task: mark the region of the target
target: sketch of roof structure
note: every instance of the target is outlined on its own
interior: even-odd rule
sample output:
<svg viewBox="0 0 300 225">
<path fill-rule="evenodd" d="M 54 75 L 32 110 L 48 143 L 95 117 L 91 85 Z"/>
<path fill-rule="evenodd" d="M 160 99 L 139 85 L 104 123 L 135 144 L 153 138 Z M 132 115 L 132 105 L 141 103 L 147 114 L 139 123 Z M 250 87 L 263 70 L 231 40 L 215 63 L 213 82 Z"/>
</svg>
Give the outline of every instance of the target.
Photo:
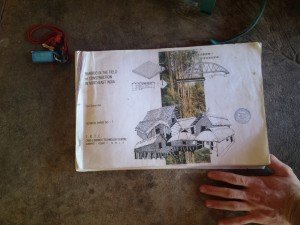
<svg viewBox="0 0 300 225">
<path fill-rule="evenodd" d="M 200 62 L 193 64 L 193 65 L 185 70 L 182 77 L 179 79 L 176 80 L 179 81 L 191 81 L 198 80 L 203 81 L 205 80 L 204 75 L 204 74 L 211 73 L 218 73 L 229 74 L 229 71 L 223 67 L 215 63 L 209 62 Z"/>
<path fill-rule="evenodd" d="M 157 75 L 161 72 L 161 66 L 160 66 L 157 64 L 150 61 L 149 61 L 142 64 L 132 71 L 133 72 L 137 74 L 146 78 L 150 79 Z"/>
<path fill-rule="evenodd" d="M 147 121 L 142 121 L 137 125 L 136 130 L 138 130 L 144 133 L 149 133 L 151 130 L 152 129 L 159 124 L 163 124 L 168 127 L 169 127 L 169 124 L 162 120 L 145 120 Z"/>
<path fill-rule="evenodd" d="M 196 138 L 196 140 L 206 141 L 217 142 L 221 142 L 226 139 L 234 135 L 234 131 L 230 128 L 226 126 L 221 126 L 219 127 L 212 127 L 200 133 Z"/>
<path fill-rule="evenodd" d="M 148 138 L 144 140 L 140 141 L 136 144 L 135 148 L 139 148 L 145 146 L 155 143 L 155 142 L 160 135 L 156 135 L 150 138 Z"/>
<path fill-rule="evenodd" d="M 192 126 L 196 124 L 199 120 L 204 118 L 205 120 L 205 118 L 210 122 L 212 126 L 231 126 L 231 125 L 228 119 L 221 117 L 209 115 L 202 114 L 198 116 L 191 125 Z"/>
<path fill-rule="evenodd" d="M 213 142 L 217 141 L 217 139 L 213 133 L 209 130 L 204 130 L 206 131 L 202 131 L 195 139 L 195 140 L 204 141 L 208 141 Z"/>
<path fill-rule="evenodd" d="M 196 124 L 202 117 L 204 117 L 203 113 L 202 115 L 201 113 L 194 121 L 191 125 L 192 126 Z"/>
<path fill-rule="evenodd" d="M 186 129 L 189 129 L 192 125 L 196 118 L 197 117 L 190 117 L 188 118 L 183 118 L 177 119 L 177 122 L 171 127 L 171 131 L 172 135 L 175 135 Z"/>
<path fill-rule="evenodd" d="M 167 106 L 160 108 L 148 111 L 146 115 L 143 120 L 144 121 L 140 121 L 136 128 L 136 130 L 146 133 L 159 123 L 166 124 L 164 125 L 169 126 L 168 123 L 168 122 L 171 118 L 175 109 L 175 105 L 171 105 L 173 106 Z"/>
<path fill-rule="evenodd" d="M 209 119 L 213 126 L 229 126 L 231 125 L 228 119 L 220 117 L 213 116 L 207 115 L 208 119 Z"/>
<path fill-rule="evenodd" d="M 164 138 L 161 134 L 157 134 L 159 135 L 156 135 L 150 138 L 145 139 L 140 141 L 135 145 L 135 149 L 141 148 L 153 144 L 161 139 L 165 139 Z M 160 153 L 168 153 L 170 151 L 170 147 L 169 146 L 165 146 L 164 148 L 159 149 L 155 149 L 155 152 Z M 154 149 L 149 149 L 147 150 L 146 151 L 152 152 L 153 150 Z M 142 150 L 144 151 L 146 150 L 145 149 Z"/>
<path fill-rule="evenodd" d="M 186 132 L 182 131 L 184 132 L 180 132 L 176 135 L 173 135 L 168 141 L 168 142 L 180 140 L 186 141 L 187 140 L 195 140 L 196 137 L 194 137 L 196 136 L 188 132 Z"/>
<path fill-rule="evenodd" d="M 177 120 L 177 121 L 181 127 L 182 129 L 186 129 L 190 128 L 193 122 L 195 121 L 196 117 L 190 117 L 188 118 L 181 118 Z"/>
<path fill-rule="evenodd" d="M 175 109 L 175 105 L 171 105 L 173 106 L 167 106 L 152 110 L 148 111 L 144 119 L 144 121 L 147 120 L 162 120 L 166 122 L 172 117 L 172 113 L 173 113 Z"/>
</svg>

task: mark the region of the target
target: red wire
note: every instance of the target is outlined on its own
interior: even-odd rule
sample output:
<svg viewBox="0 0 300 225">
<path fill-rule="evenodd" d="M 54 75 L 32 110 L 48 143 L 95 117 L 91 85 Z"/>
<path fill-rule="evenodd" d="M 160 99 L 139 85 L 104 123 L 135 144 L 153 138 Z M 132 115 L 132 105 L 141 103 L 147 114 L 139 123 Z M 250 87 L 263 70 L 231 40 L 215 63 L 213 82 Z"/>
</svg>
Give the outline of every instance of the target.
<svg viewBox="0 0 300 225">
<path fill-rule="evenodd" d="M 50 24 L 40 24 L 30 27 L 27 31 L 27 40 L 33 44 L 42 44 L 44 43 L 50 46 L 55 47 L 60 44 L 62 44 L 61 50 L 65 52 L 68 56 L 68 47 L 65 33 L 60 29 Z M 39 30 L 43 30 L 50 31 L 45 33 L 41 36 L 36 38 L 33 34 Z"/>
</svg>

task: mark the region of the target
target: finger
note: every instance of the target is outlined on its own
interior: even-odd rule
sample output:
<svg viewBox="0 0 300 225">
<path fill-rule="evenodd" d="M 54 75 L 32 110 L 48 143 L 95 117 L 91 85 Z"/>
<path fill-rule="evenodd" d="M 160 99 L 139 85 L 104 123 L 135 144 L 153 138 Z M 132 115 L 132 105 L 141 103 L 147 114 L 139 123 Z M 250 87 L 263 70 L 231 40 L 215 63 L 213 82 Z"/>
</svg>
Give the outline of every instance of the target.
<svg viewBox="0 0 300 225">
<path fill-rule="evenodd" d="M 260 218 L 258 216 L 254 216 L 250 214 L 247 215 L 238 217 L 237 217 L 221 219 L 219 222 L 219 225 L 243 225 L 251 223 L 260 223 Z"/>
<path fill-rule="evenodd" d="M 249 186 L 251 179 L 250 177 L 243 176 L 235 174 L 232 173 L 215 171 L 216 172 L 209 172 L 208 175 L 209 178 L 215 180 L 225 182 L 230 184 L 242 186 L 246 187 Z"/>
<path fill-rule="evenodd" d="M 273 155 L 271 153 L 270 157 L 271 163 L 268 167 L 273 170 L 275 175 L 283 176 L 288 175 L 292 173 L 293 173 L 292 169 L 288 166 L 282 162 Z"/>
<path fill-rule="evenodd" d="M 232 211 L 250 211 L 251 209 L 250 205 L 249 204 L 245 202 L 235 201 L 229 201 L 211 200 L 207 200 L 205 203 L 206 207 L 216 209 Z"/>
<path fill-rule="evenodd" d="M 244 191 L 240 190 L 227 188 L 211 186 L 212 185 L 203 185 L 200 187 L 200 191 L 205 194 L 214 196 L 221 197 L 227 199 L 234 199 L 245 200 L 246 198 L 246 194 Z"/>
</svg>

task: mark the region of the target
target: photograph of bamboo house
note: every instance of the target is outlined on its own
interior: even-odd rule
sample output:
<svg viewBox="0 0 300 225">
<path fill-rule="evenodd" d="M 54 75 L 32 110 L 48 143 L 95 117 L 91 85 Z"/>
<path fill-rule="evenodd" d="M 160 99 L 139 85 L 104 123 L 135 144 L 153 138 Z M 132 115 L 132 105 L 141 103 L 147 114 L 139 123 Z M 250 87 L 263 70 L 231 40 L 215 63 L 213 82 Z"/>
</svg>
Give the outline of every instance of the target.
<svg viewBox="0 0 300 225">
<path fill-rule="evenodd" d="M 230 127 L 229 121 L 225 118 L 202 114 L 197 117 L 179 118 L 177 106 L 173 105 L 148 111 L 143 121 L 140 121 L 136 128 L 136 131 L 138 135 L 142 140 L 136 144 L 134 151 L 135 155 L 135 159 L 150 159 L 165 158 L 167 164 L 174 164 L 197 163 L 210 162 L 210 156 L 214 151 L 218 157 L 234 143 L 234 132 Z"/>
</svg>

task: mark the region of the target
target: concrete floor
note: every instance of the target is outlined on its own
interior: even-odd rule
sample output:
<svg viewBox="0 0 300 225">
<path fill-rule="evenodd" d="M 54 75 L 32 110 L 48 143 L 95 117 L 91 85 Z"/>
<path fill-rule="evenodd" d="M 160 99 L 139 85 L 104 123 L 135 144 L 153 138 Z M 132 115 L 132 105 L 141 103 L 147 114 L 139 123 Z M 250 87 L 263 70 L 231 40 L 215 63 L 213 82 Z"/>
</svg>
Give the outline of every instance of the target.
<svg viewBox="0 0 300 225">
<path fill-rule="evenodd" d="M 0 225 L 26 224 L 49 225 L 71 224 L 136 225 L 215 225 L 220 217 L 231 214 L 213 210 L 208 210 L 203 205 L 204 196 L 198 194 L 198 185 L 207 182 L 204 170 L 125 171 L 82 173 L 76 173 L 74 167 L 75 126 L 74 63 L 56 66 L 35 64 L 31 63 L 30 50 L 41 48 L 25 41 L 25 30 L 34 23 L 52 23 L 67 31 L 71 50 L 96 50 L 129 49 L 187 46 L 208 44 L 209 37 L 227 38 L 246 27 L 255 15 L 258 7 L 257 1 L 240 1 L 228 0 L 218 1 L 217 6 L 212 16 L 202 15 L 195 10 L 175 0 L 129 0 L 125 1 L 111 0 L 92 1 L 68 0 L 38 0 L 7 0 L 1 17 L 0 46 L 0 215 Z M 264 16 L 258 26 L 248 35 L 238 40 L 238 42 L 259 41 L 263 42 L 263 70 L 266 110 L 269 136 L 270 150 L 294 169 L 300 177 L 299 155 L 300 90 L 299 47 L 299 9 L 297 1 L 280 1 L 270 0 Z M 0 10 L 5 2 L 0 1 Z"/>
</svg>

